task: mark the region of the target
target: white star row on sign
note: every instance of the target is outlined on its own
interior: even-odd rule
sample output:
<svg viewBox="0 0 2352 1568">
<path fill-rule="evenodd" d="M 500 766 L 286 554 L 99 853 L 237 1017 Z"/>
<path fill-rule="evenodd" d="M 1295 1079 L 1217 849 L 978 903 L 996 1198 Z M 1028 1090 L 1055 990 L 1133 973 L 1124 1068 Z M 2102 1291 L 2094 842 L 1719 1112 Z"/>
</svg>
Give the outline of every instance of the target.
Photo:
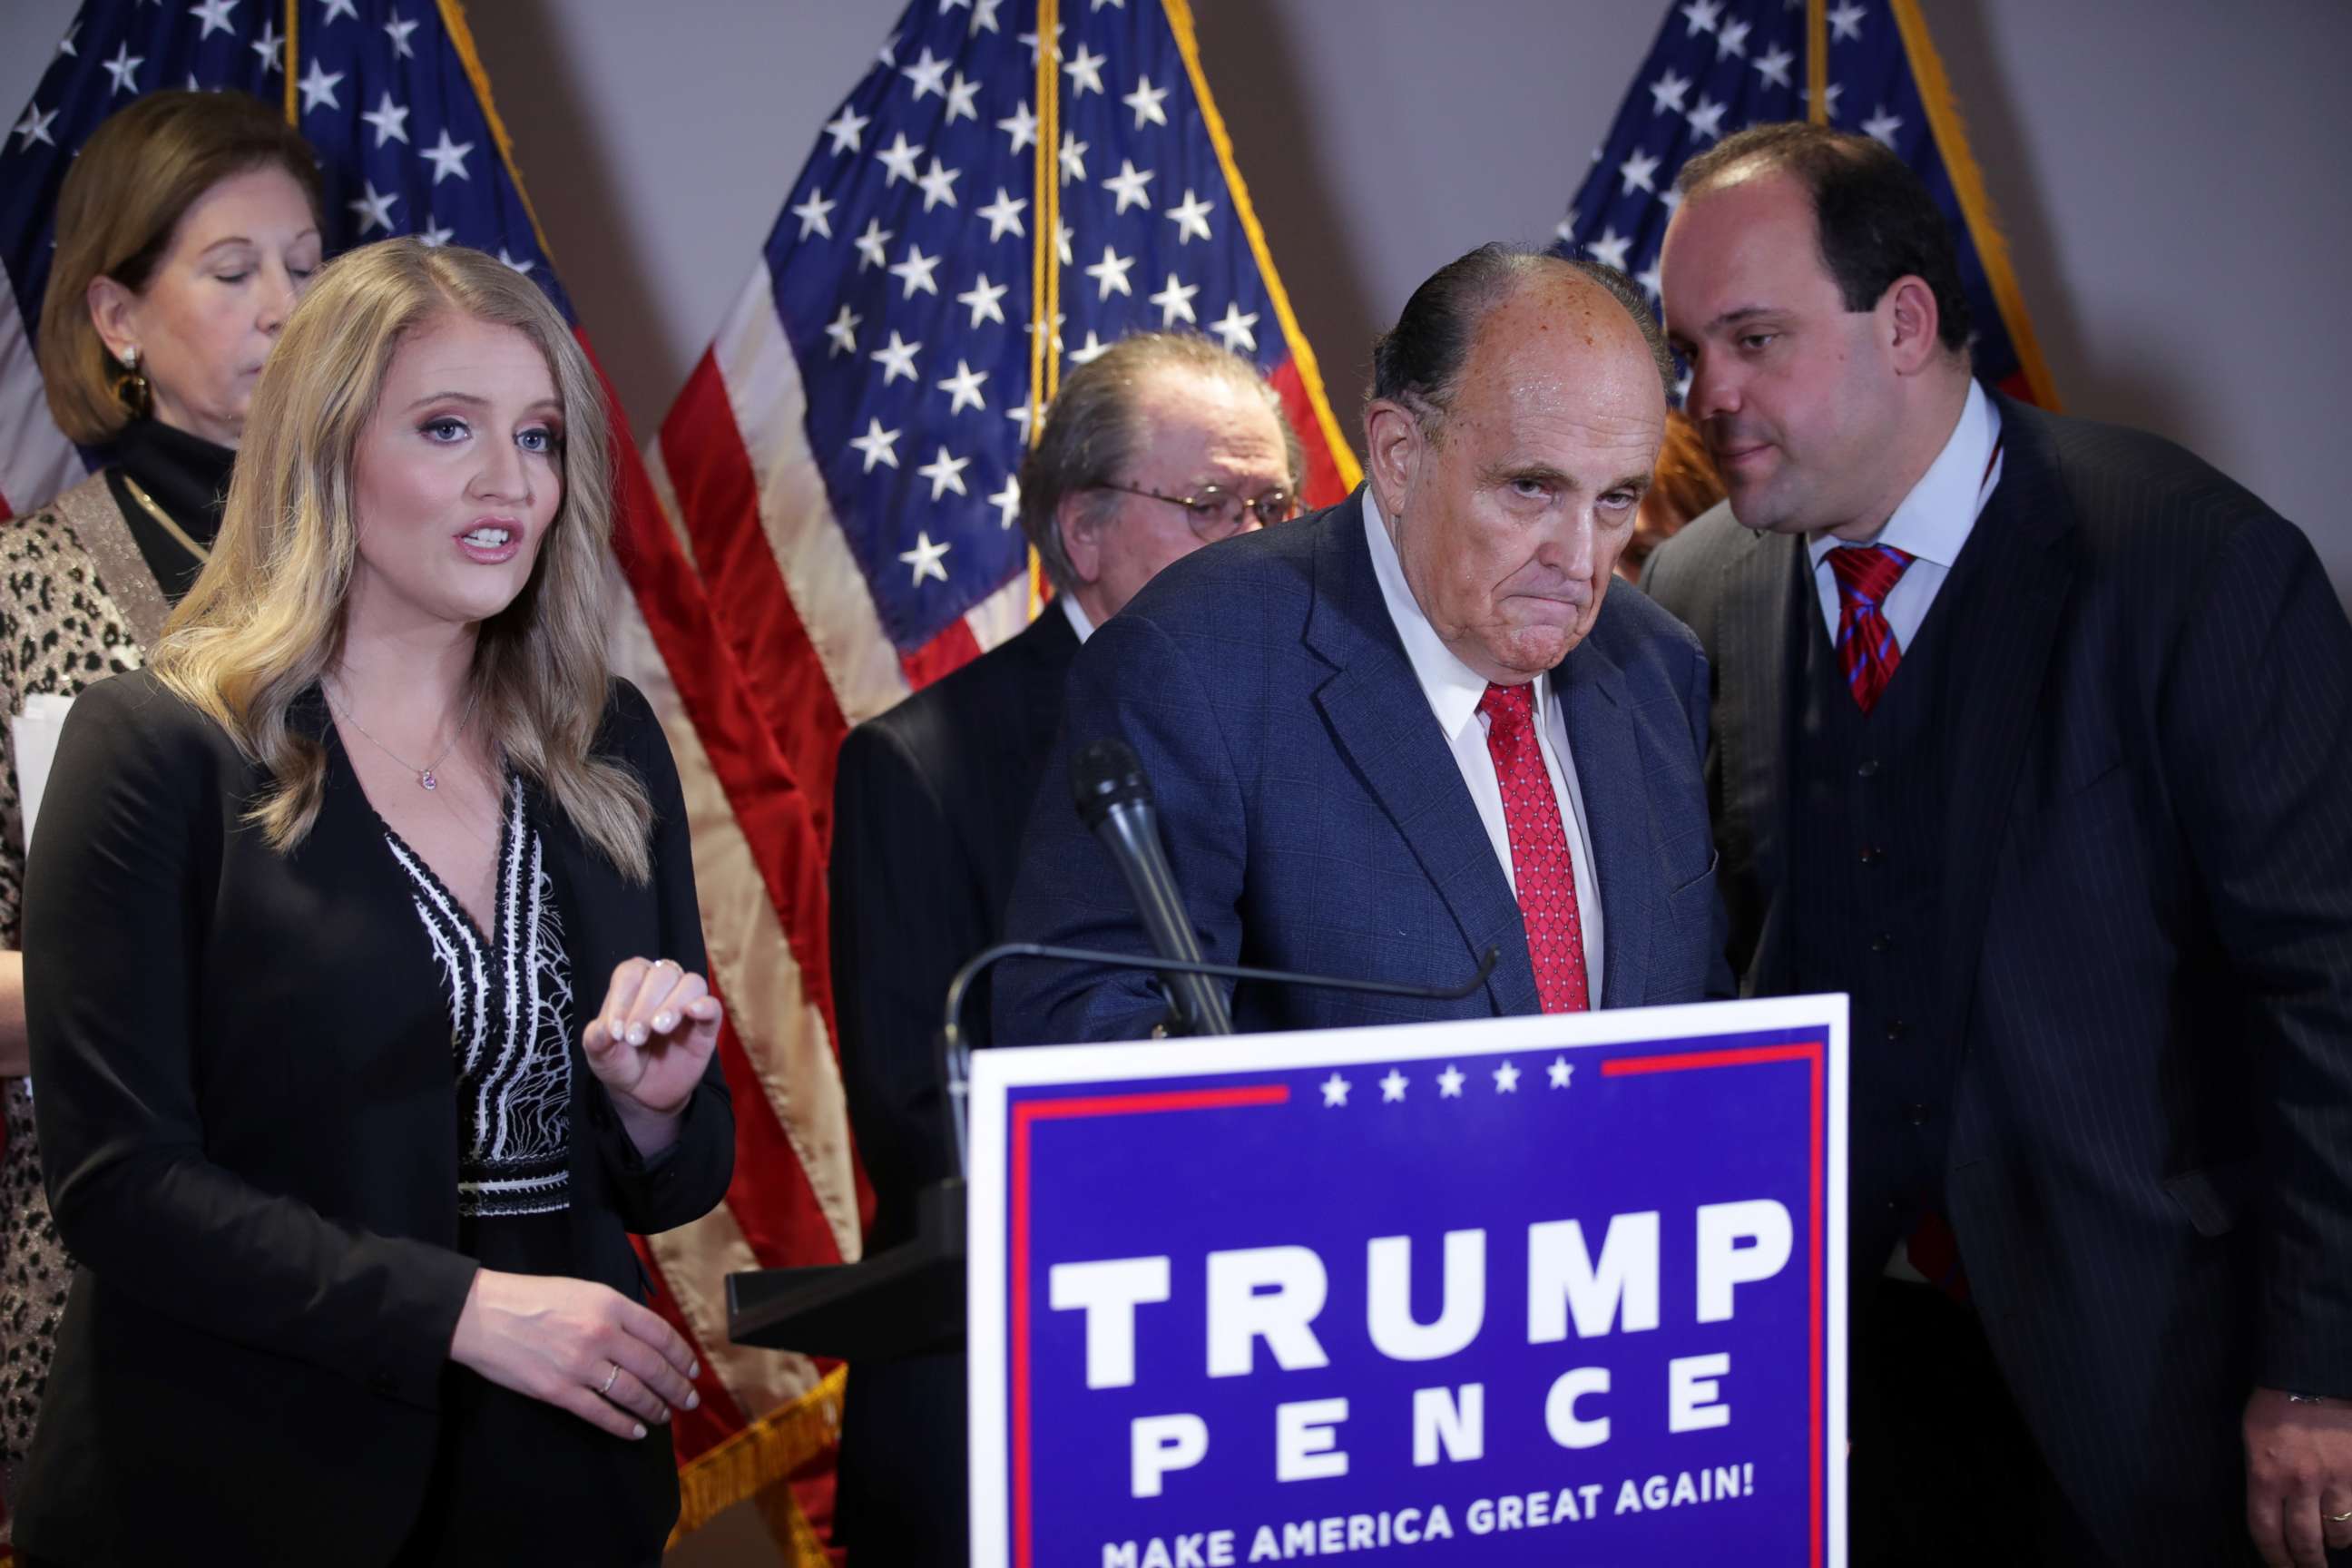
<svg viewBox="0 0 2352 1568">
<path fill-rule="evenodd" d="M 1336 1070 L 1318 1085 L 1326 1109 L 1347 1106 L 1353 1083 Z M 1412 1080 L 1399 1069 L 1393 1068 L 1377 1081 L 1383 1103 L 1404 1102 Z M 1525 1072 L 1507 1058 L 1488 1073 L 1496 1094 L 1516 1094 Z M 1434 1079 L 1441 1098 L 1461 1098 L 1468 1076 L 1450 1063 Z M 1570 1089 L 1575 1066 L 1563 1056 L 1557 1056 L 1545 1068 L 1549 1088 Z"/>
</svg>

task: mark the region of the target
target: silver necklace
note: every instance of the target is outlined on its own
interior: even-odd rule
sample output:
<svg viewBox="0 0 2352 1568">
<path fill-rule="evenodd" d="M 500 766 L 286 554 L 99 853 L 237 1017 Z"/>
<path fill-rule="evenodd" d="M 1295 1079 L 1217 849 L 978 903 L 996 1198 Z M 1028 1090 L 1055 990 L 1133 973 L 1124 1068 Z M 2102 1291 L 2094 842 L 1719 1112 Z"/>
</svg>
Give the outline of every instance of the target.
<svg viewBox="0 0 2352 1568">
<path fill-rule="evenodd" d="M 333 712 L 403 768 L 415 774 L 420 787 L 428 792 L 436 790 L 439 784 L 435 772 L 457 749 L 472 717 L 478 691 L 470 696 L 465 714 L 442 753 L 426 765 L 420 767 L 402 757 L 359 722 L 345 704 L 336 702 L 322 679 L 321 690 Z"/>
</svg>

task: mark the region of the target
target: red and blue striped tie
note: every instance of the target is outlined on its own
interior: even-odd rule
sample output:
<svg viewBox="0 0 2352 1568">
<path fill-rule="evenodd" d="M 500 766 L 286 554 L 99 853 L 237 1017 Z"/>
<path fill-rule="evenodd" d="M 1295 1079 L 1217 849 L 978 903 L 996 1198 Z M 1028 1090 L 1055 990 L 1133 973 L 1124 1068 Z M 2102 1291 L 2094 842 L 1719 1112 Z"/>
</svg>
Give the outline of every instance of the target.
<svg viewBox="0 0 2352 1568">
<path fill-rule="evenodd" d="M 1854 698 L 1864 713 L 1871 712 L 1901 662 L 1901 649 L 1882 608 L 1885 598 L 1915 559 L 1911 554 L 1889 545 L 1836 547 L 1827 556 L 1840 590 L 1841 610 L 1836 643 L 1839 660 Z"/>
</svg>

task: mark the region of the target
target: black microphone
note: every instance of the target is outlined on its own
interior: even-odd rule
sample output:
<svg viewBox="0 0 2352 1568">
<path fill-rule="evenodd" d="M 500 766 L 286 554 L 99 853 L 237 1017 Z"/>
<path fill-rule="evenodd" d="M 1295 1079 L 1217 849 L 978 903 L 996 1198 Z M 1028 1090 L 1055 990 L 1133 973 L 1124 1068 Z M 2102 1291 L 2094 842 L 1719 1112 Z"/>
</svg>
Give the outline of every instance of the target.
<svg viewBox="0 0 2352 1568">
<path fill-rule="evenodd" d="M 1160 958 L 1197 964 L 1202 961 L 1199 947 L 1164 854 L 1152 790 L 1138 755 L 1124 740 L 1108 736 L 1077 749 L 1070 760 L 1069 778 L 1077 814 L 1117 864 L 1135 901 L 1152 948 Z M 1230 1035 L 1234 1029 L 1223 998 L 1208 976 L 1197 973 L 1170 973 L 1161 979 L 1171 1002 L 1170 1035 Z"/>
</svg>

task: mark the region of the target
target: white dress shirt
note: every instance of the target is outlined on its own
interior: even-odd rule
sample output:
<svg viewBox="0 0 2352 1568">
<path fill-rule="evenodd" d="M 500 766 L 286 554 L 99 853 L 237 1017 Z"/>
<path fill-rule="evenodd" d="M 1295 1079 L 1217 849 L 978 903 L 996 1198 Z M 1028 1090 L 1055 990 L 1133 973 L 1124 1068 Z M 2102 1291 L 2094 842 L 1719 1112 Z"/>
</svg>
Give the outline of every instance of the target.
<svg viewBox="0 0 2352 1568">
<path fill-rule="evenodd" d="M 1905 551 L 1915 558 L 1880 607 L 1901 649 L 1908 649 L 1999 480 L 2000 415 L 1979 384 L 1971 380 L 1965 405 L 1942 451 L 1873 541 L 1843 542 L 1825 531 L 1811 536 L 1809 545 L 1822 610 L 1833 645 L 1837 637 L 1841 605 L 1836 577 L 1827 560 L 1830 551 L 1850 542 L 1885 544 Z"/>
<path fill-rule="evenodd" d="M 1094 629 L 1092 623 L 1078 605 L 1074 595 L 1067 593 L 1056 593 L 1055 602 L 1060 605 L 1079 642 L 1083 646 L 1089 638 Z"/>
<path fill-rule="evenodd" d="M 1445 737 L 1506 878 L 1516 894 L 1516 877 L 1500 785 L 1487 742 L 1488 721 L 1477 709 L 1489 683 L 1445 647 L 1414 598 L 1370 486 L 1362 489 L 1364 521 L 1377 580 L 1420 687 Z M 1570 847 L 1591 1003 L 1600 1006 L 1603 982 L 1602 914 L 1590 834 L 1559 700 L 1548 678 L 1532 683 L 1538 749 L 1552 786 Z"/>
</svg>

